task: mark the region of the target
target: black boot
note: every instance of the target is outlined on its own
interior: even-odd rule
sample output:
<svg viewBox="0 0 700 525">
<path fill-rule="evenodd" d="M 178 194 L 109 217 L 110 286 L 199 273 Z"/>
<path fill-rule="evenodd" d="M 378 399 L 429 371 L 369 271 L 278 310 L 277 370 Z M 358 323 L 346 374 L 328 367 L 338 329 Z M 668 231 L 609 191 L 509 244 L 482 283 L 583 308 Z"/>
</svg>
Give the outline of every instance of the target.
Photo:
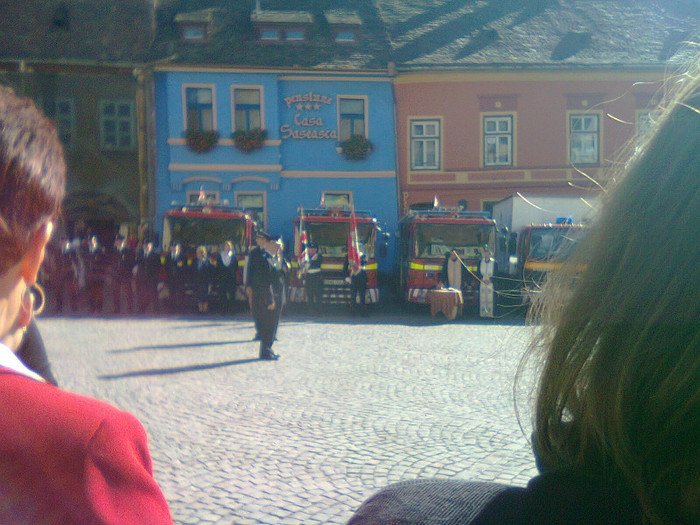
<svg viewBox="0 0 700 525">
<path fill-rule="evenodd" d="M 262 360 L 275 360 L 280 357 L 272 351 L 271 347 L 262 342 L 260 344 L 260 351 L 259 358 Z"/>
</svg>

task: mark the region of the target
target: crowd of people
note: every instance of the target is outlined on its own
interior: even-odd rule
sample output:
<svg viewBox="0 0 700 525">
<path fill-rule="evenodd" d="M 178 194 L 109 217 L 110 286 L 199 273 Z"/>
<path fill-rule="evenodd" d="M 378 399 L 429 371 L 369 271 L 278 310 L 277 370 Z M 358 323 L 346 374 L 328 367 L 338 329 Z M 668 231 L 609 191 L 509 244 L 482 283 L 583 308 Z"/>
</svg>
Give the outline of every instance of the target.
<svg viewBox="0 0 700 525">
<path fill-rule="evenodd" d="M 112 242 L 102 243 L 98 236 L 87 234 L 48 245 L 45 265 L 39 279 L 48 294 L 49 307 L 54 313 L 133 314 L 185 313 L 196 310 L 202 313 L 208 312 L 212 301 L 216 301 L 219 309 L 229 311 L 235 307 L 237 298 L 236 289 L 239 283 L 238 263 L 231 241 L 226 241 L 216 252 L 208 253 L 206 246 L 198 246 L 195 259 L 185 257 L 181 244 L 173 243 L 167 253 L 161 253 L 151 240 L 138 241 L 119 236 Z"/>
</svg>

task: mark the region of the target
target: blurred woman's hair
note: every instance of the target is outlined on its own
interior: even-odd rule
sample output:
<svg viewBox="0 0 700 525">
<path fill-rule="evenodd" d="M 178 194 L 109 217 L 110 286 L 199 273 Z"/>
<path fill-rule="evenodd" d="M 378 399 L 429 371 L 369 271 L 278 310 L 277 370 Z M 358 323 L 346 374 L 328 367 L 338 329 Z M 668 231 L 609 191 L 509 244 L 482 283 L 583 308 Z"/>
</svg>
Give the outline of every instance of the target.
<svg viewBox="0 0 700 525">
<path fill-rule="evenodd" d="M 626 165 L 606 195 L 596 223 L 560 273 L 545 285 L 545 298 L 535 315 L 542 327 L 530 350 L 545 352 L 535 410 L 534 447 L 541 463 L 551 468 L 569 468 L 626 484 L 635 492 L 650 523 L 700 523 L 700 76 L 689 71 L 679 83 L 680 89 L 668 101 L 651 134 Z"/>
<path fill-rule="evenodd" d="M 19 262 L 27 250 L 32 235 L 48 220 L 57 218 L 65 191 L 65 165 L 62 146 L 54 126 L 36 107 L 30 100 L 17 96 L 12 89 L 0 85 L 0 276 Z"/>
</svg>

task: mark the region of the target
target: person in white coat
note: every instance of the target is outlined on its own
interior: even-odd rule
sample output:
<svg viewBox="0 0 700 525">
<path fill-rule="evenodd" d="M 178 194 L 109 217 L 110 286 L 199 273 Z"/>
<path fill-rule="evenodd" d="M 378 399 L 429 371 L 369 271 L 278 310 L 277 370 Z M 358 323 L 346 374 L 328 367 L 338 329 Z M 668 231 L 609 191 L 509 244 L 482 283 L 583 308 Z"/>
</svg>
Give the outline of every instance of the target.
<svg viewBox="0 0 700 525">
<path fill-rule="evenodd" d="M 495 261 L 487 248 L 483 253 L 479 268 L 481 276 L 479 301 L 480 313 L 480 317 L 494 317 L 494 288 L 492 279 L 495 271 Z"/>
</svg>

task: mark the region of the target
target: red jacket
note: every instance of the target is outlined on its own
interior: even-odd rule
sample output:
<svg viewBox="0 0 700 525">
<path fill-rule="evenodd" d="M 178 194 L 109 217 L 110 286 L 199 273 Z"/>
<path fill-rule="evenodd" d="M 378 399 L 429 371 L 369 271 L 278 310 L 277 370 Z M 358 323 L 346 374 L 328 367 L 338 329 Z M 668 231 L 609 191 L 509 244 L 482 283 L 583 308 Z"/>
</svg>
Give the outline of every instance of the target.
<svg viewBox="0 0 700 525">
<path fill-rule="evenodd" d="M 152 467 L 145 430 L 135 417 L 102 401 L 72 393 L 32 379 L 5 368 L 0 368 L 0 524 L 73 524 L 88 525 L 113 524 L 126 525 L 171 524 L 172 520 L 167 503 L 152 474 Z"/>
</svg>

